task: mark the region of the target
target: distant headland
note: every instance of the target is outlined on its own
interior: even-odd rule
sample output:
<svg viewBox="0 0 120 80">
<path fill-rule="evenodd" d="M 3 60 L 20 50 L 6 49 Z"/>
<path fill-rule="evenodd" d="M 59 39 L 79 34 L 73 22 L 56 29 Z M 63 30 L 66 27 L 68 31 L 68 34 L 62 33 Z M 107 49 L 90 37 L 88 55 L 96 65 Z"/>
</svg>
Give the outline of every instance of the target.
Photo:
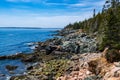
<svg viewBox="0 0 120 80">
<path fill-rule="evenodd" d="M 39 27 L 0 27 L 0 29 L 7 29 L 5 28 L 10 29 L 42 29 Z"/>
</svg>

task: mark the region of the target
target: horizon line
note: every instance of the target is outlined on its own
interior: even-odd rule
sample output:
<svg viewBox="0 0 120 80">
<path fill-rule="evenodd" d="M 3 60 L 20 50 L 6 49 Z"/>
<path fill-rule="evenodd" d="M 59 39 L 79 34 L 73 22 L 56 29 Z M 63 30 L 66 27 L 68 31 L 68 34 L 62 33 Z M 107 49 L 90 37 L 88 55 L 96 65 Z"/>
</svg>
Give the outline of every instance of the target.
<svg viewBox="0 0 120 80">
<path fill-rule="evenodd" d="M 39 27 L 0 27 L 1 28 L 13 28 L 26 29 L 63 29 L 61 28 L 49 28 L 45 27 L 47 28 Z"/>
</svg>

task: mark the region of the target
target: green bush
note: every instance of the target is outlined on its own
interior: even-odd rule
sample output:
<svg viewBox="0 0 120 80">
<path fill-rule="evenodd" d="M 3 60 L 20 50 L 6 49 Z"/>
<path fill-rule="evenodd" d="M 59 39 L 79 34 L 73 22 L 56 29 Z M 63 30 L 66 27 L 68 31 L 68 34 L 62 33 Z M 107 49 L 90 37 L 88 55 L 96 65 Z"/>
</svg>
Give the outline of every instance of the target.
<svg viewBox="0 0 120 80">
<path fill-rule="evenodd" d="M 107 55 L 106 53 L 105 58 L 108 60 L 106 61 L 113 63 L 111 62 L 116 62 L 120 61 L 120 55 L 119 50 L 113 49 L 109 50 L 108 49 Z"/>
</svg>

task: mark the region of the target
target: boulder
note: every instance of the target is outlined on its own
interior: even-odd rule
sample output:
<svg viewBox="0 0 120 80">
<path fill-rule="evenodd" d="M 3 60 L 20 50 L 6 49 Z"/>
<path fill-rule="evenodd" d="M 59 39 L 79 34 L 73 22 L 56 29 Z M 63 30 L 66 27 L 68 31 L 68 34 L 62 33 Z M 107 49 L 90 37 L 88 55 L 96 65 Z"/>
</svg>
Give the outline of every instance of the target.
<svg viewBox="0 0 120 80">
<path fill-rule="evenodd" d="M 51 46 L 47 46 L 45 49 L 46 51 L 46 55 L 50 55 L 48 54 L 52 53 L 53 50 L 52 50 Z"/>
<path fill-rule="evenodd" d="M 6 65 L 6 69 L 9 71 L 12 71 L 18 68 L 18 66 L 8 65 Z"/>
<path fill-rule="evenodd" d="M 11 59 L 12 60 L 16 59 L 25 58 L 23 57 L 28 55 L 27 54 L 19 53 L 18 54 L 6 56 L 0 56 L 0 60 Z"/>
<path fill-rule="evenodd" d="M 28 79 L 26 75 L 22 75 L 18 76 L 13 76 L 9 79 L 12 80 L 32 80 L 30 78 Z"/>
<path fill-rule="evenodd" d="M 4 77 L 5 75 L 6 74 L 1 74 L 0 72 L 0 77 Z"/>
<path fill-rule="evenodd" d="M 9 71 L 10 74 L 15 74 L 15 72 L 13 71 Z"/>
<path fill-rule="evenodd" d="M 27 70 L 29 70 L 33 69 L 33 66 L 29 66 L 28 68 L 27 66 Z"/>
<path fill-rule="evenodd" d="M 96 75 L 100 75 L 98 74 L 104 75 L 105 71 L 106 73 L 109 68 L 108 67 L 112 66 L 107 62 L 105 58 L 97 58 L 95 59 L 94 59 L 88 62 L 89 67 L 88 68 L 89 71 Z"/>
<path fill-rule="evenodd" d="M 0 60 L 3 60 L 7 58 L 6 56 L 0 56 Z"/>
<path fill-rule="evenodd" d="M 21 59 L 22 62 L 35 62 L 40 60 L 38 56 L 34 54 L 32 55 L 26 56 L 26 57 Z"/>
</svg>

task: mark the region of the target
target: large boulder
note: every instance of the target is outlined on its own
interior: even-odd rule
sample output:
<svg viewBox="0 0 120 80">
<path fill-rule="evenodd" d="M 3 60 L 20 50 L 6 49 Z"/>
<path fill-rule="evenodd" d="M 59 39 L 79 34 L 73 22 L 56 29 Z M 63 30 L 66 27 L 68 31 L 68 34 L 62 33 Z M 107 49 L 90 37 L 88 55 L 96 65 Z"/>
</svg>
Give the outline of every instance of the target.
<svg viewBox="0 0 120 80">
<path fill-rule="evenodd" d="M 48 45 L 45 49 L 46 51 L 47 56 L 48 55 L 52 53 L 53 51 L 57 49 L 57 46 L 50 46 Z"/>
<path fill-rule="evenodd" d="M 6 69 L 9 71 L 12 71 L 18 68 L 18 66 L 8 65 L 6 65 Z"/>
<path fill-rule="evenodd" d="M 31 55 L 31 54 L 21 59 L 22 62 L 36 62 L 41 60 L 42 59 L 38 56 L 40 55 L 34 54 Z"/>
<path fill-rule="evenodd" d="M 94 59 L 88 62 L 89 67 L 88 68 L 89 71 L 96 75 L 99 75 L 104 76 L 104 74 L 108 71 L 110 66 L 112 65 L 110 64 L 109 64 L 105 58 L 98 58 Z"/>
</svg>

